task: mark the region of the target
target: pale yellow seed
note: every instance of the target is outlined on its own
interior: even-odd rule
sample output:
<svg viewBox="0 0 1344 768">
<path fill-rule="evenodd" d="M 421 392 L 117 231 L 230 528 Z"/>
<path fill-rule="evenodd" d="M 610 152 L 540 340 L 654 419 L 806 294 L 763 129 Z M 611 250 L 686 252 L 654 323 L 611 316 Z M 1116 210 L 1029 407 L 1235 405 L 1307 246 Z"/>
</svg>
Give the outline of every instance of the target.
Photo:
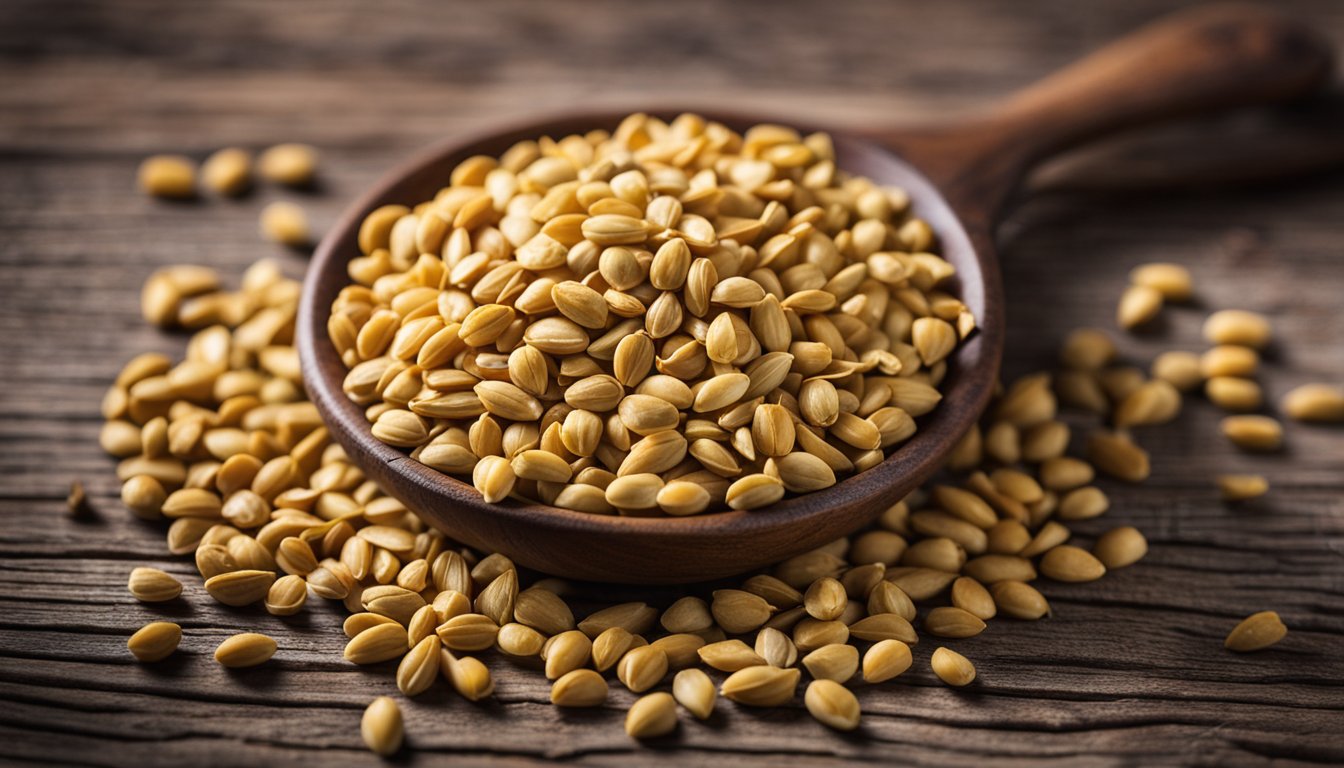
<svg viewBox="0 0 1344 768">
<path fill-rule="evenodd" d="M 1047 577 L 1058 581 L 1071 582 L 1081 582 L 1092 581 L 1100 578 L 1106 573 L 1106 566 L 1096 557 L 1087 551 L 1073 545 L 1059 545 L 1045 553 L 1040 562 L 1041 573 Z"/>
<path fill-rule="evenodd" d="M 1126 330 L 1131 330 L 1152 321 L 1161 311 L 1163 304 L 1163 294 L 1150 286 L 1132 285 L 1123 292 L 1117 310 L 1117 323 Z"/>
<path fill-rule="evenodd" d="M 1137 529 L 1130 526 L 1124 526 L 1110 530 L 1100 536 L 1094 546 L 1093 553 L 1098 561 L 1109 571 L 1131 565 L 1144 557 L 1148 550 L 1147 540 Z"/>
<path fill-rule="evenodd" d="M 1017 619 L 1034 620 L 1041 618 L 1049 613 L 1049 605 L 1043 596 L 1034 588 L 1022 581 L 1006 580 L 992 584 L 989 588 L 998 609 L 1003 614 Z"/>
<path fill-rule="evenodd" d="M 931 658 L 931 666 L 935 674 L 946 684 L 957 687 L 962 687 L 971 683 L 976 678 L 976 670 L 972 663 L 962 655 L 943 647 L 936 649 Z"/>
<path fill-rule="evenodd" d="M 864 655 L 862 668 L 864 681 L 873 684 L 890 680 L 906 671 L 912 665 L 912 656 L 908 645 L 896 639 L 885 639 L 873 644 Z"/>
<path fill-rule="evenodd" d="M 245 191 L 251 185 L 251 173 L 252 157 L 248 151 L 236 148 L 225 148 L 213 153 L 202 166 L 202 180 L 206 186 L 218 194 L 228 196 L 236 196 Z"/>
<path fill-rule="evenodd" d="M 1156 379 L 1165 381 L 1181 392 L 1190 392 L 1202 383 L 1203 377 L 1200 358 L 1192 353 L 1181 351 L 1169 351 L 1161 354 L 1152 362 L 1151 375 Z"/>
<path fill-rule="evenodd" d="M 801 677 L 801 672 L 797 668 L 784 669 L 768 666 L 754 666 L 745 668 L 731 674 L 721 685 L 720 691 L 723 696 L 737 703 L 750 706 L 767 707 L 781 706 L 792 700 Z"/>
<path fill-rule="evenodd" d="M 682 670 L 674 677 L 672 693 L 676 701 L 689 711 L 698 719 L 705 720 L 712 714 L 717 696 L 713 681 L 701 670 L 692 668 Z"/>
<path fill-rule="evenodd" d="M 852 678 L 859 668 L 860 657 L 858 649 L 852 645 L 841 643 L 832 643 L 813 650 L 803 657 L 802 662 L 811 676 L 817 679 L 825 679 L 843 683 Z M 899 641 L 880 641 L 877 645 L 886 642 L 900 642 Z"/>
<path fill-rule="evenodd" d="M 550 696 L 553 705 L 568 707 L 594 707 L 599 706 L 606 701 L 608 694 L 608 686 L 604 678 L 597 672 L 587 669 L 576 669 L 562 676 L 553 684 Z"/>
<path fill-rule="evenodd" d="M 1282 446 L 1283 438 L 1282 426 L 1271 417 L 1255 415 L 1230 416 L 1222 420 L 1221 429 L 1225 437 L 1238 447 L 1249 451 L 1276 451 Z"/>
<path fill-rule="evenodd" d="M 1262 650 L 1277 643 L 1287 635 L 1287 629 L 1276 612 L 1266 611 L 1251 615 L 1238 624 L 1225 639 L 1224 648 L 1238 652 L 1252 652 Z"/>
<path fill-rule="evenodd" d="M 1203 337 L 1212 344 L 1240 345 L 1260 349 L 1267 345 L 1272 335 L 1269 322 L 1263 315 L 1243 310 L 1221 310 L 1210 315 L 1206 320 L 1203 327 Z"/>
<path fill-rule="evenodd" d="M 271 637 L 257 633 L 242 633 L 228 638 L 217 647 L 214 656 L 216 661 L 225 667 L 236 668 L 256 666 L 270 659 L 276 652 L 277 644 Z"/>
<path fill-rule="evenodd" d="M 257 169 L 261 176 L 269 181 L 294 187 L 302 187 L 310 184 L 315 176 L 318 158 L 316 150 L 311 146 L 294 143 L 287 143 L 273 146 L 262 152 L 257 161 Z"/>
<path fill-rule="evenodd" d="M 841 684 L 831 680 L 818 679 L 811 682 L 805 692 L 804 701 L 809 713 L 820 722 L 834 729 L 842 731 L 851 731 L 858 727 L 860 718 L 860 705 L 855 695 Z"/>
<path fill-rule="evenodd" d="M 173 155 L 158 155 L 146 159 L 139 168 L 138 181 L 141 188 L 145 193 L 156 197 L 182 199 L 195 196 L 195 166 L 189 158 Z"/>
<path fill-rule="evenodd" d="M 1344 389 L 1326 384 L 1314 383 L 1300 386 L 1287 393 L 1281 401 L 1281 407 L 1285 415 L 1297 421 L 1308 422 L 1344 422 Z"/>
<path fill-rule="evenodd" d="M 675 701 L 671 694 L 664 692 L 657 692 L 643 697 L 634 702 L 627 714 L 625 721 L 625 730 L 628 736 L 637 739 L 647 739 L 667 735 L 676 729 L 678 723 L 675 706 Z"/>
<path fill-rule="evenodd" d="M 1263 400 L 1263 395 L 1260 387 L 1254 380 L 1225 376 L 1208 379 L 1205 385 L 1205 392 L 1209 400 L 1225 410 L 1238 412 L 1251 411 L 1259 408 Z"/>
<path fill-rule="evenodd" d="M 1179 302 L 1188 300 L 1193 296 L 1192 279 L 1188 269 L 1180 265 L 1168 263 L 1151 263 L 1137 266 L 1129 274 L 1131 284 L 1152 288 L 1161 294 L 1165 300 Z"/>
<path fill-rule="evenodd" d="M 402 714 L 394 699 L 387 696 L 380 696 L 370 703 L 363 714 L 361 721 L 361 736 L 366 746 L 374 753 L 386 757 L 395 754 L 401 747 L 404 730 Z"/>
<path fill-rule="evenodd" d="M 130 651 L 139 661 L 146 662 L 160 661 L 173 653 L 180 643 L 182 632 L 179 625 L 169 622 L 152 622 L 137 630 L 129 639 L 127 644 Z"/>
<path fill-rule="evenodd" d="M 135 598 L 143 602 L 163 602 L 177 598 L 182 593 L 182 584 L 172 576 L 158 569 L 143 567 L 137 567 L 131 571 L 128 583 L 128 589 Z"/>
<path fill-rule="evenodd" d="M 301 247 L 309 244 L 312 238 L 307 216 L 301 207 L 289 201 L 278 201 L 268 205 L 261 213 L 260 222 L 261 233 L 269 240 L 291 247 Z"/>
<path fill-rule="evenodd" d="M 1222 499 L 1226 501 L 1243 501 L 1259 497 L 1268 492 L 1270 485 L 1262 475 L 1221 475 L 1217 479 Z"/>
</svg>

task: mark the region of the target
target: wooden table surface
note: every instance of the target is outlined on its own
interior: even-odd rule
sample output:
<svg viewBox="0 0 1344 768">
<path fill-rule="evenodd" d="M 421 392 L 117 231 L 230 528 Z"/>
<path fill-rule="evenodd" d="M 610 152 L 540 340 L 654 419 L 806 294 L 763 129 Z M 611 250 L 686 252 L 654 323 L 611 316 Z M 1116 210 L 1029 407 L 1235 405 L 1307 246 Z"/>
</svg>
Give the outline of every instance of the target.
<svg viewBox="0 0 1344 768">
<path fill-rule="evenodd" d="M 228 3 L 6 1 L 0 8 L 0 694 L 0 761 L 8 763 L 182 765 L 375 764 L 357 738 L 359 715 L 372 696 L 393 690 L 391 670 L 355 668 L 341 660 L 340 613 L 318 609 L 292 620 L 221 608 L 205 597 L 189 560 L 167 556 L 160 527 L 132 520 L 119 505 L 112 462 L 97 449 L 99 397 L 124 360 L 144 349 L 180 353 L 182 339 L 146 328 L 138 317 L 138 286 L 155 267 L 176 262 L 210 263 L 233 275 L 255 258 L 275 255 L 299 275 L 304 259 L 265 243 L 255 234 L 258 209 L 272 199 L 296 196 L 320 228 L 387 166 L 428 141 L 473 127 L 562 107 L 676 102 L 749 108 L 854 127 L 960 112 L 1026 83 L 1173 5 L 1155 0 L 897 3 L 472 3 L 236 0 Z M 678 736 L 640 750 L 621 733 L 625 690 L 596 712 L 553 709 L 541 675 L 492 660 L 499 694 L 483 707 L 437 691 L 407 706 L 409 763 L 520 763 L 543 759 L 611 766 L 729 761 L 741 766 L 843 762 L 921 764 L 1247 765 L 1344 761 L 1344 431 L 1291 425 L 1282 456 L 1240 456 L 1217 435 L 1218 412 L 1195 398 L 1177 423 L 1145 432 L 1155 471 L 1143 487 L 1106 486 L 1114 508 L 1083 535 L 1125 522 L 1141 528 L 1153 546 L 1144 563 L 1088 585 L 1047 585 L 1055 617 L 1035 623 L 997 622 L 985 637 L 954 644 L 977 660 L 981 681 L 964 692 L 941 686 L 926 669 L 931 642 L 916 647 L 916 667 L 897 683 L 859 691 L 865 725 L 853 736 L 826 731 L 798 706 L 757 713 L 725 705 L 708 724 L 684 723 Z M 1109 192 L 1079 178 L 1022 206 L 1004 229 L 1011 374 L 1045 365 L 1063 332 L 1083 323 L 1111 327 L 1115 301 L 1132 264 L 1159 259 L 1189 264 L 1197 278 L 1200 306 L 1169 311 L 1159 332 L 1121 340 L 1125 357 L 1143 366 L 1163 348 L 1197 349 L 1204 308 L 1241 307 L 1268 313 L 1278 334 L 1263 380 L 1273 398 L 1306 380 L 1344 382 L 1344 177 L 1339 172 L 1224 190 Z M 281 141 L 307 141 L 323 149 L 321 189 L 305 196 L 266 190 L 238 201 L 166 205 L 134 192 L 134 170 L 143 155 L 171 150 L 199 157 L 222 145 L 264 146 Z M 187 601 L 173 613 L 188 633 L 182 653 L 161 665 L 135 664 L 124 648 L 129 632 L 162 613 L 136 603 L 124 589 L 127 571 L 143 563 L 187 577 Z M 278 659 L 259 669 L 230 674 L 209 653 L 226 634 L 255 626 L 279 639 Z M 1291 630 L 1275 649 L 1245 657 L 1222 651 L 1222 637 L 1245 614 L 1275 608 Z M 1275 486 L 1268 498 L 1236 508 L 1218 502 L 1211 477 L 1223 471 L 1263 471 Z M 1338 44 L 1344 47 L 1344 5 L 1327 0 L 1284 2 Z M 62 500 L 74 479 L 87 485 L 96 516 L 71 519 Z"/>
</svg>

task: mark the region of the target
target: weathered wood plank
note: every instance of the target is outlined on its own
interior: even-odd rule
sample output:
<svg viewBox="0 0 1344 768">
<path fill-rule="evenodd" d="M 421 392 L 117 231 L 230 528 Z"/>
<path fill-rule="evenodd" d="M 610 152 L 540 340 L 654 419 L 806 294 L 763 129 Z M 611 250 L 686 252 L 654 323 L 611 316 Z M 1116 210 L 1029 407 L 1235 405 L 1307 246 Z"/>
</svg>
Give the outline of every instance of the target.
<svg viewBox="0 0 1344 768">
<path fill-rule="evenodd" d="M 855 127 L 971 110 L 1173 5 L 1165 0 L 1079 4 L 1036 0 L 1030 9 L 983 0 L 948 3 L 694 2 L 637 8 L 610 0 L 582 6 L 504 2 L 470 4 L 236 1 L 188 8 L 163 0 L 104 3 L 15 0 L 0 7 L 0 469 L 0 763 L 69 765 L 377 764 L 358 744 L 358 714 L 371 696 L 393 690 L 390 668 L 356 669 L 340 660 L 340 611 L 324 605 L 295 620 L 221 608 L 205 597 L 190 561 L 166 556 L 160 527 L 129 518 L 119 506 L 112 462 L 97 451 L 98 399 L 124 360 L 148 348 L 176 354 L 183 340 L 143 327 L 136 314 L 140 281 L 157 266 L 182 261 L 217 264 L 228 280 L 260 255 L 278 256 L 297 275 L 304 259 L 259 241 L 255 216 L 270 199 L 298 198 L 320 229 L 369 181 L 415 148 L 444 135 L 564 107 L 678 102 L 772 113 Z M 707 724 L 684 723 L 678 736 L 638 750 L 619 729 L 630 695 L 617 686 L 608 705 L 592 713 L 557 712 L 539 675 L 491 657 L 499 700 L 478 708 L 438 690 L 406 707 L 412 762 L 514 765 L 550 758 L 596 765 L 724 762 L 753 766 L 899 761 L 923 765 L 1255 764 L 1344 761 L 1344 451 L 1340 429 L 1290 427 L 1290 452 L 1269 458 L 1238 455 L 1217 438 L 1217 411 L 1191 400 L 1179 423 L 1142 432 L 1154 459 L 1154 479 L 1140 488 L 1104 483 L 1115 507 L 1105 519 L 1078 526 L 1080 541 L 1122 522 L 1142 528 L 1153 546 L 1145 563 L 1090 585 L 1043 585 L 1056 614 L 1042 623 L 996 622 L 984 638 L 948 643 L 976 659 L 982 684 L 960 693 L 937 685 L 926 666 L 933 642 L 917 646 L 915 668 L 898 682 L 859 690 L 866 724 L 854 737 L 827 732 L 800 708 L 755 713 L 727 705 Z M 1339 260 L 1344 188 L 1338 175 L 1229 191 L 1119 196 L 1081 185 L 1028 202 L 1005 228 L 1011 374 L 1046 365 L 1062 333 L 1083 323 L 1111 328 L 1114 303 L 1129 267 L 1154 258 L 1190 264 L 1197 276 L 1202 306 L 1172 310 L 1156 334 L 1118 339 L 1125 358 L 1142 365 L 1163 348 L 1199 349 L 1203 309 L 1237 305 L 1269 313 L 1280 337 L 1262 380 L 1273 398 L 1307 380 L 1344 381 L 1344 267 Z M 225 143 L 261 147 L 282 140 L 313 141 L 325 152 L 318 195 L 263 190 L 242 200 L 173 205 L 145 199 L 132 190 L 135 167 L 145 153 L 182 150 L 199 156 Z M 1266 606 L 1281 611 L 1292 634 L 1265 654 L 1234 658 L 1219 643 L 1236 619 Z M 239 674 L 220 670 L 209 654 L 228 632 L 259 625 L 281 643 L 275 663 Z M 123 650 L 126 636 L 143 622 L 167 614 L 185 626 L 184 652 L 163 666 L 136 665 Z M 123 589 L 126 573 L 137 564 L 156 564 L 184 578 L 187 598 L 157 610 L 135 603 Z M 1221 471 L 1265 471 L 1276 487 L 1271 497 L 1237 508 L 1218 503 L 1209 479 Z M 1313 18 L 1323 34 L 1344 45 L 1344 6 L 1323 0 L 1282 3 Z M 98 515 L 72 520 L 61 502 L 73 478 L 85 482 Z"/>
</svg>

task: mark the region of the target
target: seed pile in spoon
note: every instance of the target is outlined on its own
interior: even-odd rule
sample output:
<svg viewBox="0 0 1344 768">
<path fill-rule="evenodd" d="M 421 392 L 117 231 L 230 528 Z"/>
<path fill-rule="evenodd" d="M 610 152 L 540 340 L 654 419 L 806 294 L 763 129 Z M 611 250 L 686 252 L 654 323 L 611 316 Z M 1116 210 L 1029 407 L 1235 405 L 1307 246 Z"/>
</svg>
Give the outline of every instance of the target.
<svg viewBox="0 0 1344 768">
<path fill-rule="evenodd" d="M 668 123 L 634 114 L 613 131 L 518 143 L 498 158 L 475 156 L 463 161 L 434 199 L 415 206 L 387 205 L 368 214 L 358 234 L 361 255 L 348 264 L 352 281 L 333 304 L 328 334 L 349 369 L 343 390 L 365 409 L 374 436 L 438 470 L 471 480 L 488 503 L 514 496 L 592 513 L 691 515 L 713 509 L 767 508 L 785 495 L 827 489 L 842 475 L 869 469 L 917 431 L 916 419 L 936 407 L 948 356 L 976 324 L 970 312 L 949 290 L 955 269 L 938 255 L 931 227 L 913 212 L 906 192 L 839 171 L 829 136 L 762 124 L 741 134 L 689 114 Z"/>
</svg>

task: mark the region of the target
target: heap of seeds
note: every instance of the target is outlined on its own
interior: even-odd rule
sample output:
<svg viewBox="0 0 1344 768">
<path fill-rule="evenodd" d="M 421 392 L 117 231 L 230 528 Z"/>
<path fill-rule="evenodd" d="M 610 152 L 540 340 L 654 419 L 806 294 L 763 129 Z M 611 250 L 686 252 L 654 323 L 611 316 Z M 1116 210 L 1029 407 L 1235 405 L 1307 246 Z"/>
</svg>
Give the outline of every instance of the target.
<svg viewBox="0 0 1344 768">
<path fill-rule="evenodd" d="M 906 192 L 839 171 L 829 137 L 766 124 L 739 134 L 691 114 L 666 122 L 634 114 L 615 130 L 518 143 L 497 159 L 478 155 L 462 162 L 433 200 L 415 206 L 387 205 L 368 214 L 358 235 L 362 255 L 349 263 L 350 284 L 335 300 L 327 330 L 349 371 L 343 390 L 365 409 L 374 436 L 437 470 L 470 479 L 488 503 L 514 496 L 593 513 L 691 515 L 715 508 L 752 509 L 835 484 L 838 475 L 870 469 L 917 430 L 915 419 L 936 407 L 948 356 L 976 324 L 966 306 L 944 289 L 955 269 L 935 253 L 932 229 L 912 213 Z"/>
<path fill-rule="evenodd" d="M 310 596 L 342 603 L 348 611 L 344 657 L 353 664 L 396 664 L 395 684 L 405 697 L 417 696 L 442 681 L 473 702 L 492 695 L 495 684 L 488 665 L 540 660 L 556 707 L 597 707 L 608 703 L 612 679 L 640 696 L 624 720 L 628 734 L 642 739 L 670 733 L 682 723 L 678 705 L 698 721 L 710 717 L 721 695 L 736 705 L 769 707 L 801 704 L 822 723 L 842 731 L 856 727 L 861 716 L 852 686 L 885 684 L 911 669 L 920 635 L 940 637 L 958 649 L 1007 620 L 1038 620 L 1052 612 L 1046 598 L 1033 584 L 1039 575 L 1058 582 L 1091 581 L 1143 558 L 1148 543 L 1133 526 L 1113 527 L 1086 547 L 1075 544 L 1069 525 L 1106 514 L 1109 498 L 1094 482 L 1097 471 L 1131 483 L 1148 477 L 1148 457 L 1128 433 L 1177 417 L 1183 396 L 1202 378 L 1199 360 L 1159 357 L 1150 380 L 1136 367 L 1117 363 L 1114 343 L 1101 331 L 1079 330 L 1064 341 L 1061 370 L 1027 376 L 1005 388 L 982 422 L 959 443 L 939 480 L 886 510 L 875 526 L 708 593 L 692 589 L 671 604 L 621 603 L 577 617 L 568 601 L 571 585 L 551 577 L 528 582 L 504 555 L 477 553 L 448 541 L 366 478 L 331 440 L 301 388 L 292 335 L 299 286 L 267 261 L 246 271 L 239 291 L 222 291 L 217 274 L 199 267 L 173 267 L 155 274 L 145 286 L 146 318 L 158 324 L 197 327 L 181 363 L 150 353 L 128 362 L 103 401 L 102 447 L 118 459 L 123 502 L 136 517 L 167 522 L 168 551 L 193 558 L 208 594 L 227 607 L 261 604 L 276 617 L 302 612 Z M 403 744 L 403 722 L 397 701 L 382 695 L 365 712 L 360 731 L 372 751 L 391 755 Z M 258 665 L 286 652 L 265 635 L 245 631 L 215 648 L 215 660 L 226 666 Z M 1287 631 L 1275 613 L 1262 611 L 1238 625 L 1224 642 L 1234 652 L 1258 651 L 1280 641 Z M 131 635 L 127 649 L 148 664 L 169 657 L 184 639 L 180 626 L 159 620 Z M 149 606 L 180 599 L 182 583 L 157 568 L 135 568 L 128 576 L 129 593 Z M 1284 402 L 1290 416 L 1312 420 L 1338 418 L 1338 389 L 1307 384 Z M 980 678 L 969 658 L 941 646 L 925 662 L 934 676 L 952 686 L 971 685 Z M 1086 439 L 1077 441 L 1058 411 L 1060 405 L 1100 419 Z M 1069 452 L 1075 441 L 1085 446 L 1086 459 Z"/>
</svg>

